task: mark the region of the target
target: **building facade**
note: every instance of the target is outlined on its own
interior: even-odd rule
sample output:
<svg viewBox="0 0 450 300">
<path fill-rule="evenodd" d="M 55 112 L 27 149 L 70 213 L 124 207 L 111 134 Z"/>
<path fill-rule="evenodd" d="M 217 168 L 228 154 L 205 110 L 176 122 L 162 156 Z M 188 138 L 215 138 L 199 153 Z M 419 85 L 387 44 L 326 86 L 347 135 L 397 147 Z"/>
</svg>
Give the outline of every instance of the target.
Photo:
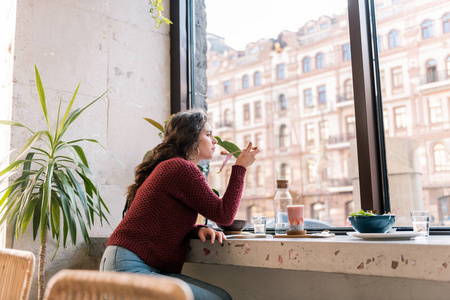
<svg viewBox="0 0 450 300">
<path fill-rule="evenodd" d="M 208 34 L 208 115 L 216 135 L 244 147 L 251 141 L 263 150 L 255 164 L 248 170 L 247 181 L 238 217 L 249 219 L 256 214 L 263 214 L 273 219 L 273 201 L 277 179 L 288 179 L 295 204 L 305 204 L 307 218 L 319 219 L 337 226 L 345 226 L 348 213 L 357 209 L 359 196 L 357 153 L 355 143 L 356 133 L 352 77 L 351 54 L 347 14 L 320 17 L 306 23 L 295 32 L 283 31 L 274 39 L 263 39 L 247 45 L 244 51 L 237 51 L 227 46 L 222 38 Z M 378 1 L 376 7 L 379 65 L 379 83 L 382 99 L 383 124 L 386 142 L 386 155 L 389 180 L 391 210 L 399 216 L 397 225 L 409 226 L 409 211 L 422 208 L 431 210 L 433 225 L 449 225 L 450 167 L 449 160 L 450 130 L 450 4 L 445 1 Z M 231 167 L 225 168 L 221 175 L 214 174 L 223 163 L 218 156 L 211 164 L 210 185 L 223 193 L 227 184 Z"/>
</svg>

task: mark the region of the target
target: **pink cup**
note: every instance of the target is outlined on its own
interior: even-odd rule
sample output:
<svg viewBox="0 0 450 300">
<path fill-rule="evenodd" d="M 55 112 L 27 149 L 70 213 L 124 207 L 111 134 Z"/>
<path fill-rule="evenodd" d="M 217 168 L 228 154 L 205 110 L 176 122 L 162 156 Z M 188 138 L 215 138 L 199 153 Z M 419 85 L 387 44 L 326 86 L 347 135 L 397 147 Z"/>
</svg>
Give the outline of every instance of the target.
<svg viewBox="0 0 450 300">
<path fill-rule="evenodd" d="M 289 230 L 291 231 L 295 231 L 304 230 L 304 205 L 288 205 L 287 208 L 289 223 L 290 225 Z"/>
</svg>

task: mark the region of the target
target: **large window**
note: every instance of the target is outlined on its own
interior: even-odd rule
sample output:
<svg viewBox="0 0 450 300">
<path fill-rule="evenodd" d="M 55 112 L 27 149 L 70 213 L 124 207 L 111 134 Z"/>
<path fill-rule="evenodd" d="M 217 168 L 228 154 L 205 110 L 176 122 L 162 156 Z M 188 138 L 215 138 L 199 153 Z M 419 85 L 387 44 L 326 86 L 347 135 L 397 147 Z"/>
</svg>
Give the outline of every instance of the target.
<svg viewBox="0 0 450 300">
<path fill-rule="evenodd" d="M 261 73 L 258 71 L 254 73 L 254 86 L 260 86 L 261 84 Z"/>
<path fill-rule="evenodd" d="M 443 19 L 443 32 L 445 33 L 449 33 L 450 31 L 450 13 L 446 13 L 443 18 L 442 21 Z"/>
<path fill-rule="evenodd" d="M 346 61 L 352 60 L 351 59 L 351 55 L 350 44 L 346 44 L 342 46 L 343 56 L 343 60 Z"/>
<path fill-rule="evenodd" d="M 393 31 L 389 32 L 388 39 L 389 37 L 389 48 L 391 49 L 399 46 L 399 35 L 397 30 L 391 30 Z"/>
<path fill-rule="evenodd" d="M 326 88 L 324 85 L 322 85 L 318 87 L 318 96 L 319 104 L 325 104 L 327 103 Z"/>
<path fill-rule="evenodd" d="M 443 115 L 442 108 L 441 99 L 437 99 L 433 98 L 431 99 L 429 99 L 429 109 L 430 123 L 432 124 L 439 123 L 443 122 Z"/>
<path fill-rule="evenodd" d="M 428 83 L 437 81 L 437 77 L 436 62 L 434 59 L 431 59 L 427 62 L 426 67 L 427 77 L 427 81 Z"/>
<path fill-rule="evenodd" d="M 305 73 L 311 71 L 310 57 L 309 59 L 309 57 L 305 57 L 303 60 L 303 72 Z"/>
<path fill-rule="evenodd" d="M 285 65 L 283 64 L 278 64 L 277 67 L 277 79 L 284 79 L 285 77 Z"/>
<path fill-rule="evenodd" d="M 242 79 L 242 88 L 244 89 L 248 89 L 249 87 L 249 77 L 248 75 L 244 75 Z"/>
<path fill-rule="evenodd" d="M 447 130 L 450 123 L 450 87 L 447 80 L 450 75 L 450 54 L 446 49 L 450 27 L 450 2 L 434 0 L 420 1 L 384 1 L 375 13 L 376 29 L 349 31 L 348 24 L 355 29 L 361 24 L 355 24 L 360 12 L 369 14 L 373 12 L 356 9 L 355 2 L 363 6 L 366 1 L 349 1 L 350 8 L 331 13 L 326 11 L 324 2 L 320 0 L 310 6 L 307 18 L 302 18 L 297 0 L 276 2 L 287 12 L 296 11 L 295 18 L 284 14 L 270 22 L 272 27 L 278 26 L 285 19 L 292 19 L 298 22 L 290 27 L 282 25 L 275 33 L 267 31 L 252 37 L 245 37 L 248 32 L 264 26 L 246 5 L 258 6 L 258 1 L 246 0 L 238 11 L 232 10 L 233 17 L 243 11 L 242 19 L 251 18 L 255 26 L 244 31 L 239 26 L 230 36 L 218 29 L 209 33 L 225 38 L 209 49 L 208 56 L 222 67 L 206 71 L 209 83 L 217 85 L 219 90 L 215 99 L 208 100 L 208 108 L 218 118 L 225 107 L 232 108 L 237 117 L 234 128 L 222 129 L 216 134 L 238 142 L 248 133 L 257 140 L 257 132 L 272 151 L 263 151 L 259 159 L 264 175 L 264 189 L 248 191 L 242 197 L 243 208 L 253 205 L 261 207 L 268 218 L 273 218 L 273 203 L 274 183 L 280 175 L 280 165 L 287 157 L 292 174 L 291 190 L 299 195 L 296 203 L 305 204 L 307 218 L 319 218 L 336 226 L 345 226 L 350 202 L 353 210 L 377 206 L 386 207 L 396 215 L 396 226 L 409 226 L 409 211 L 420 208 L 429 209 L 436 222 L 431 226 L 450 225 L 450 218 L 441 217 L 450 197 L 445 187 L 450 185 L 447 154 L 450 141 Z M 384 142 L 384 132 L 378 132 L 377 117 L 386 133 L 386 146 L 391 152 L 387 155 L 360 155 L 364 151 L 364 138 Z M 263 123 L 244 123 L 239 110 L 243 104 L 261 101 Z M 234 86 L 239 83 L 241 74 L 253 74 L 254 87 L 262 82 L 262 73 L 256 79 L 256 72 L 264 72 L 264 85 L 257 89 L 249 89 L 244 92 Z M 209 27 L 225 9 L 223 5 L 214 13 L 215 0 L 206 0 Z M 377 172 L 371 173 L 370 168 L 353 168 L 349 166 L 366 165 L 375 157 L 387 157 L 374 165 L 380 166 Z M 374 178 L 380 188 L 377 193 L 380 197 L 370 197 L 363 182 L 373 182 Z M 386 43 L 385 48 L 394 49 L 371 55 L 372 43 L 378 41 L 380 51 L 382 39 Z M 289 108 L 280 113 L 280 94 L 289 95 Z M 282 138 L 287 130 L 287 124 L 291 132 L 292 147 L 276 148 L 288 141 Z M 325 63 L 318 54 L 327 54 L 327 68 L 334 72 L 307 72 L 311 70 L 323 68 Z M 360 185 L 356 194 L 351 183 L 338 186 L 349 178 L 357 178 Z M 220 97 L 220 84 L 229 80 L 227 97 Z M 322 27 L 323 16 L 333 17 L 333 21 Z M 388 181 L 396 180 L 385 185 L 377 174 L 385 174 Z M 245 38 L 241 45 L 234 44 L 233 37 Z M 223 183 L 218 189 L 223 193 L 227 180 L 214 180 Z M 247 45 L 256 50 L 250 56 L 245 49 Z M 221 161 L 212 161 L 211 168 L 220 167 Z M 235 25 L 227 21 L 222 28 L 229 29 Z M 329 134 L 328 142 L 325 146 L 316 139 L 324 140 Z M 314 5 L 323 6 L 319 13 L 314 12 Z M 328 86 L 321 97 L 319 86 Z M 363 101 L 366 105 L 366 112 L 357 105 Z M 375 144 L 374 148 L 381 153 L 386 150 Z M 382 97 L 377 98 L 378 91 L 371 91 L 379 86 Z M 245 217 L 245 212 L 239 211 L 237 218 Z M 306 57 L 311 58 L 308 65 L 303 61 Z M 365 36 L 374 32 L 379 36 Z M 384 186 L 390 188 L 380 193 Z M 356 136 L 356 148 L 352 146 Z M 352 101 L 341 101 L 344 97 Z M 259 186 L 254 182 L 252 189 Z M 256 197 L 260 203 L 254 204 Z"/>
<path fill-rule="evenodd" d="M 324 68 L 325 64 L 324 59 L 324 54 L 322 53 L 320 53 L 316 55 L 316 69 L 320 69 Z"/>
<path fill-rule="evenodd" d="M 402 67 L 396 67 L 391 70 L 392 82 L 392 88 L 394 89 L 398 89 L 403 87 L 403 80 Z"/>
<path fill-rule="evenodd" d="M 402 106 L 394 108 L 395 122 L 395 126 L 397 130 L 402 131 L 407 128 L 407 115 L 406 108 L 405 106 Z"/>
<path fill-rule="evenodd" d="M 310 107 L 314 106 L 312 95 L 312 91 L 311 89 L 307 89 L 305 90 L 304 91 L 304 102 L 306 107 Z"/>
<path fill-rule="evenodd" d="M 422 23 L 422 38 L 425 39 L 432 37 L 433 37 L 433 24 L 431 20 L 427 20 Z"/>
</svg>

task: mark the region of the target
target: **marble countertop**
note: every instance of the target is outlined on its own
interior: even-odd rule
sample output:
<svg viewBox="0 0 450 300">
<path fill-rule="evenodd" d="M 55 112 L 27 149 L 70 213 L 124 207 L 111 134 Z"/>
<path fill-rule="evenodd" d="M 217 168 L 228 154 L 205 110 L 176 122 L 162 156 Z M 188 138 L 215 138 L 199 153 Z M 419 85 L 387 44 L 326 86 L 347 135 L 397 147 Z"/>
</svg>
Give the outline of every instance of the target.
<svg viewBox="0 0 450 300">
<path fill-rule="evenodd" d="M 204 243 L 194 238 L 190 242 L 190 251 L 186 259 L 187 262 L 197 263 L 295 270 L 393 277 L 433 280 L 440 281 L 450 281 L 450 236 L 434 236 L 403 240 L 367 240 L 346 236 L 337 236 L 329 238 L 274 238 L 268 234 L 267 238 L 247 239 L 229 239 L 222 244 L 217 241 L 213 244 L 208 241 Z"/>
</svg>

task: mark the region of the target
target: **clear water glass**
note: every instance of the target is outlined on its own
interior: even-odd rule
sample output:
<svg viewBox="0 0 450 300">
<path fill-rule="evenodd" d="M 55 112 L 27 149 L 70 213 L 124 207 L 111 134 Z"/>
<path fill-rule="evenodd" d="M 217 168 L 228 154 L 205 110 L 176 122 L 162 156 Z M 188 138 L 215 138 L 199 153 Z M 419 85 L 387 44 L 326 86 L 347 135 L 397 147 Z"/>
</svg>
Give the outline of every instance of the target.
<svg viewBox="0 0 450 300">
<path fill-rule="evenodd" d="M 255 234 L 266 234 L 266 217 L 264 216 L 256 216 L 252 218 L 252 222 Z"/>
<path fill-rule="evenodd" d="M 411 211 L 411 219 L 413 227 L 413 231 L 417 232 L 421 232 L 424 233 L 424 237 L 429 235 L 430 219 L 430 212 L 428 211 Z"/>
</svg>

